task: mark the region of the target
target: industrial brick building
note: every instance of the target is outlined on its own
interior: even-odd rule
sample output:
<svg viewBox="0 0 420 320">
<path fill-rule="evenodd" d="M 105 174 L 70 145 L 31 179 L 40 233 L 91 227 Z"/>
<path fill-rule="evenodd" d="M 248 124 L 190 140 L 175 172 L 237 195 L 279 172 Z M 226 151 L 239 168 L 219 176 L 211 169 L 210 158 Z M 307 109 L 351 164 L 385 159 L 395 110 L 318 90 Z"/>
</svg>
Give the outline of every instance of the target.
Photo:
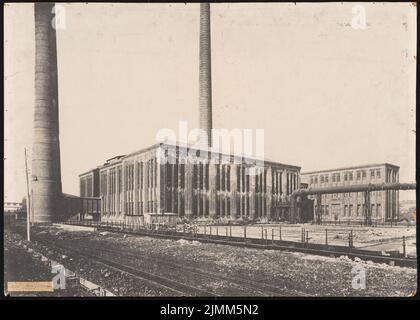
<svg viewBox="0 0 420 320">
<path fill-rule="evenodd" d="M 205 153 L 206 157 L 198 156 L 194 162 L 189 158 L 189 154 L 200 150 L 174 144 L 158 143 L 148 148 L 123 156 L 114 157 L 101 166 L 79 176 L 81 197 L 101 197 L 101 220 L 106 221 L 122 221 L 139 220 L 146 213 L 174 213 L 181 217 L 191 218 L 262 219 L 270 220 L 278 218 L 278 209 L 286 204 L 289 195 L 299 187 L 300 167 L 268 161 L 264 161 L 257 174 L 253 174 L 247 169 L 255 167 L 251 163 L 256 160 L 212 151 Z M 217 161 L 207 161 L 213 158 Z"/>
<path fill-rule="evenodd" d="M 338 186 L 344 186 L 374 184 L 399 182 L 399 167 L 388 163 L 374 164 L 361 166 L 332 169 L 321 171 L 305 172 L 301 174 L 302 183 L 307 183 L 309 188 L 320 188 Z M 363 192 L 324 194 L 321 198 L 321 212 L 323 221 L 363 221 L 364 217 L 363 214 L 365 207 L 365 200 Z M 371 212 L 373 221 L 381 222 L 394 220 L 398 220 L 399 213 L 398 206 L 398 190 L 389 190 L 387 191 L 371 191 L 370 198 Z M 317 202 L 313 210 L 316 210 Z"/>
</svg>

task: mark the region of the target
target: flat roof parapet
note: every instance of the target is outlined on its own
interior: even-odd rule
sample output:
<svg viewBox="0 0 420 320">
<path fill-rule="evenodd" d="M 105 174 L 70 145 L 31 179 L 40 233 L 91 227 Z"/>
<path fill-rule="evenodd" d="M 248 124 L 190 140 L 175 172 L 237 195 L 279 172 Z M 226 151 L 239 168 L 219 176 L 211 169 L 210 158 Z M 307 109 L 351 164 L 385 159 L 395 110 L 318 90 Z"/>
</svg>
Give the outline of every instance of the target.
<svg viewBox="0 0 420 320">
<path fill-rule="evenodd" d="M 249 159 L 258 161 L 262 161 L 267 164 L 272 165 L 277 165 L 283 167 L 296 169 L 300 170 L 302 168 L 300 166 L 292 165 L 270 160 L 266 158 L 262 159 L 252 156 L 244 155 L 229 154 L 220 150 L 214 148 L 198 147 L 193 145 L 189 145 L 185 143 L 168 141 L 169 142 L 162 142 L 156 143 L 150 146 L 136 151 L 125 155 L 120 155 L 109 159 L 102 165 L 94 169 L 79 175 L 79 177 L 89 173 L 96 169 L 101 169 L 114 164 L 122 161 L 136 155 L 141 154 L 148 151 L 162 147 L 165 148 L 179 148 L 191 150 L 202 151 L 208 152 L 210 154 L 218 154 L 223 157 L 233 157 L 237 159 Z"/>
<path fill-rule="evenodd" d="M 302 172 L 301 175 L 315 174 L 322 173 L 338 171 L 353 170 L 368 168 L 375 167 L 383 166 L 387 166 L 395 168 L 401 168 L 399 166 L 388 163 L 377 163 L 373 164 L 369 164 L 357 166 L 352 166 L 335 168 L 331 169 L 319 170 L 314 171 Z"/>
</svg>

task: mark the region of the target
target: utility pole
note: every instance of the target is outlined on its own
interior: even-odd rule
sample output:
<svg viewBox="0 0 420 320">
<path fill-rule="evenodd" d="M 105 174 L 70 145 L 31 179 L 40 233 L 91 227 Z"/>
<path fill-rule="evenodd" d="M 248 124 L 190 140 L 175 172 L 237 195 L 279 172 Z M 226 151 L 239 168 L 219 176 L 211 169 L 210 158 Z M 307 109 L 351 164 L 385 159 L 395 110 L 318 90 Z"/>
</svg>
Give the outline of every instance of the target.
<svg viewBox="0 0 420 320">
<path fill-rule="evenodd" d="M 31 208 L 30 201 L 29 182 L 28 172 L 27 163 L 27 155 L 26 148 L 24 148 L 25 160 L 26 179 L 27 189 L 27 206 L 26 211 L 27 211 L 26 215 L 27 221 L 27 240 L 30 241 L 30 216 Z"/>
</svg>

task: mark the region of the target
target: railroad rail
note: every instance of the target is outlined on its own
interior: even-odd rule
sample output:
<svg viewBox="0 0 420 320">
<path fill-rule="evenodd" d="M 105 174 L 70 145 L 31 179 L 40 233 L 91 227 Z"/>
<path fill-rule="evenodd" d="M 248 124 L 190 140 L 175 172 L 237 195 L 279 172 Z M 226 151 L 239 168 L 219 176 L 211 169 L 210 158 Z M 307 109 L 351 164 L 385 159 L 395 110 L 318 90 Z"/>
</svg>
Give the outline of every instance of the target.
<svg viewBox="0 0 420 320">
<path fill-rule="evenodd" d="M 172 279 L 141 270 L 135 268 L 103 257 L 90 251 L 76 249 L 76 248 L 60 244 L 55 241 L 54 242 L 38 236 L 34 239 L 39 242 L 44 244 L 50 248 L 54 248 L 82 257 L 89 259 L 94 262 L 98 262 L 113 270 L 127 274 L 137 279 L 148 282 L 156 286 L 162 287 L 175 293 L 185 296 L 216 296 L 215 294 L 197 287 L 178 282 Z"/>
<path fill-rule="evenodd" d="M 122 251 L 121 250 L 105 248 L 101 246 L 97 246 L 76 244 L 77 249 L 73 246 L 64 245 L 60 242 L 50 240 L 37 236 L 33 239 L 51 248 L 59 250 L 89 259 L 94 262 L 98 262 L 106 266 L 111 269 L 128 274 L 134 277 L 162 287 L 178 294 L 196 296 L 217 296 L 212 292 L 158 275 L 154 274 L 120 262 L 116 262 L 115 259 L 127 258 L 144 259 L 151 261 L 158 266 L 164 266 L 173 270 L 182 270 L 182 272 L 194 277 L 196 281 L 198 277 L 209 279 L 225 281 L 229 289 L 233 285 L 242 289 L 242 296 L 256 291 L 265 296 L 282 296 L 286 294 L 283 287 L 284 283 L 279 287 L 263 282 L 262 279 L 254 280 L 234 275 L 226 275 L 216 272 L 200 268 L 193 267 L 183 264 L 170 262 L 162 258 L 147 256 L 141 256 L 137 253 L 126 250 Z M 293 288 L 294 294 L 301 296 L 310 296 L 306 293 Z M 109 254 L 110 257 L 104 258 L 103 253 Z"/>
<path fill-rule="evenodd" d="M 216 293 L 200 288 L 173 280 L 175 273 L 181 271 L 191 279 L 197 280 L 203 278 L 213 281 L 220 282 L 225 282 L 224 287 L 234 293 L 232 296 L 248 296 L 252 293 L 257 293 L 262 296 L 281 296 L 288 295 L 309 296 L 311 295 L 295 288 L 288 289 L 284 289 L 288 284 L 286 280 L 278 279 L 279 286 L 268 283 L 269 279 L 251 279 L 246 277 L 224 273 L 180 263 L 168 261 L 168 257 L 161 257 L 146 255 L 140 255 L 139 252 L 128 249 L 121 250 L 116 248 L 107 248 L 103 246 L 85 245 L 80 243 L 81 239 L 71 241 L 71 248 L 69 242 L 63 245 L 64 240 L 52 240 L 38 234 L 33 234 L 33 240 L 51 249 L 60 251 L 69 255 L 76 255 L 104 265 L 110 269 L 125 273 L 136 278 L 164 288 L 181 295 L 202 296 L 216 296 Z M 143 270 L 138 270 L 137 262 L 133 265 L 124 264 L 120 261 L 129 257 L 137 260 L 151 262 L 156 266 L 162 267 L 163 266 L 171 270 L 172 279 Z M 104 252 L 108 257 L 103 256 Z M 235 288 L 233 292 L 231 288 Z"/>
<path fill-rule="evenodd" d="M 127 248 L 122 251 L 114 246 L 112 248 L 101 246 L 99 242 L 95 245 L 95 243 L 83 244 L 84 239 L 79 239 L 64 243 L 64 240 L 50 239 L 46 236 L 35 234 L 33 239 L 54 250 L 59 250 L 69 254 L 88 259 L 93 262 L 102 264 L 111 269 L 128 275 L 132 277 L 149 283 L 155 287 L 160 287 L 182 296 L 217 296 L 211 289 L 199 287 L 183 282 L 176 274 L 182 270 L 182 274 L 188 274 L 189 279 L 199 282 L 203 277 L 217 282 L 224 281 L 223 286 L 227 288 L 233 288 L 239 292 L 243 292 L 243 289 L 251 289 L 244 292 L 258 292 L 262 295 L 269 296 L 280 296 L 285 294 L 284 289 L 289 286 L 287 280 L 278 279 L 278 286 L 267 283 L 267 279 L 251 279 L 246 277 L 222 273 L 214 270 L 208 270 L 203 266 L 188 265 L 169 260 L 165 257 L 159 254 L 152 256 Z M 359 253 L 346 253 L 349 258 L 358 257 L 365 260 L 370 260 L 384 263 L 386 258 L 388 263 L 392 261 L 397 265 L 414 266 L 407 264 L 407 260 L 395 257 L 380 257 L 381 261 L 378 261 L 379 257 L 372 255 L 363 255 Z M 108 228 L 97 226 L 98 230 L 108 230 L 113 232 L 162 237 L 176 239 L 167 235 L 162 235 L 155 232 L 151 233 L 128 232 L 116 227 Z M 159 272 L 167 272 L 171 274 L 171 278 L 150 272 L 141 267 L 142 261 L 147 261 L 146 265 L 154 271 L 156 266 L 165 267 Z M 244 245 L 259 248 L 271 249 L 272 244 L 260 244 L 252 242 L 259 239 L 247 239 L 251 242 Z M 215 239 L 203 239 L 209 242 L 225 244 L 241 245 L 232 241 L 228 242 Z M 188 236 L 179 236 L 180 239 L 202 241 L 198 236 Z M 344 255 L 330 250 L 323 250 L 322 255 Z M 293 288 L 294 293 L 300 296 L 309 296 L 308 292 L 302 292 Z M 409 260 L 415 262 L 415 258 Z M 290 249 L 279 248 L 286 250 Z"/>
<path fill-rule="evenodd" d="M 78 247 L 88 250 L 94 250 L 110 253 L 114 256 L 129 257 L 136 259 L 140 259 L 144 258 L 155 263 L 155 265 L 168 267 L 169 269 L 176 270 L 181 270 L 192 275 L 212 280 L 220 280 L 245 288 L 258 291 L 264 295 L 275 296 L 283 295 L 285 294 L 284 290 L 277 286 L 271 284 L 265 283 L 260 279 L 257 281 L 234 275 L 230 275 L 228 276 L 224 274 L 201 268 L 193 267 L 183 264 L 172 262 L 170 262 L 166 259 L 148 255 L 148 256 L 142 256 L 137 252 L 133 252 L 127 249 L 126 248 L 123 252 L 120 250 L 100 247 L 89 244 L 89 246 L 79 245 L 78 243 Z M 298 292 L 299 296 L 308 296 L 306 293 Z"/>
<path fill-rule="evenodd" d="M 191 241 L 199 241 L 205 243 L 211 243 L 263 249 L 276 250 L 291 251 L 317 255 L 334 257 L 347 256 L 351 259 L 358 258 L 365 261 L 370 261 L 378 263 L 394 264 L 398 266 L 416 268 L 417 266 L 417 258 L 406 257 L 402 254 L 396 253 L 390 253 L 388 256 L 376 251 L 353 248 L 352 243 L 351 234 L 348 246 L 343 246 L 326 244 L 312 243 L 305 241 L 301 242 L 280 240 L 249 238 L 230 236 L 215 235 L 192 233 L 188 233 L 165 230 L 155 231 L 141 228 L 133 229 L 123 225 L 108 225 L 98 224 L 93 226 L 99 230 L 130 234 L 136 235 L 178 240 L 183 239 Z M 67 223 L 73 225 L 85 225 L 82 223 Z"/>
</svg>

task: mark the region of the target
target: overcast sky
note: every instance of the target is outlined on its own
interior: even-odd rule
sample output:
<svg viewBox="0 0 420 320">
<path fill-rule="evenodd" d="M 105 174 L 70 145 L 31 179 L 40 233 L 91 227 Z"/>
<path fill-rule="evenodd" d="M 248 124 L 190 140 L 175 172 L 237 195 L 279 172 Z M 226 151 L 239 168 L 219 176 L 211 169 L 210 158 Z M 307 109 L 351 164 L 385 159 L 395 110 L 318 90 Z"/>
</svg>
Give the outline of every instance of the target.
<svg viewBox="0 0 420 320">
<path fill-rule="evenodd" d="M 367 29 L 352 29 L 352 4 L 300 4 L 211 4 L 213 111 L 214 127 L 231 129 L 238 128 L 265 128 L 265 154 L 269 159 L 300 166 L 305 171 L 383 162 L 400 165 L 400 182 L 415 182 L 415 104 L 416 8 L 409 3 L 365 4 Z M 157 131 L 163 127 L 177 130 L 179 120 L 187 120 L 190 128 L 198 126 L 198 84 L 199 4 L 87 4 L 63 4 L 66 15 L 66 29 L 57 31 L 61 157 L 63 192 L 79 195 L 78 175 L 116 155 L 129 153 L 154 144 Z M 16 3 L 5 5 L 5 200 L 21 200 L 25 193 L 24 147 L 28 148 L 31 157 L 34 99 L 34 26 L 33 5 Z M 415 198 L 414 192 L 400 192 L 400 199 Z"/>
</svg>

